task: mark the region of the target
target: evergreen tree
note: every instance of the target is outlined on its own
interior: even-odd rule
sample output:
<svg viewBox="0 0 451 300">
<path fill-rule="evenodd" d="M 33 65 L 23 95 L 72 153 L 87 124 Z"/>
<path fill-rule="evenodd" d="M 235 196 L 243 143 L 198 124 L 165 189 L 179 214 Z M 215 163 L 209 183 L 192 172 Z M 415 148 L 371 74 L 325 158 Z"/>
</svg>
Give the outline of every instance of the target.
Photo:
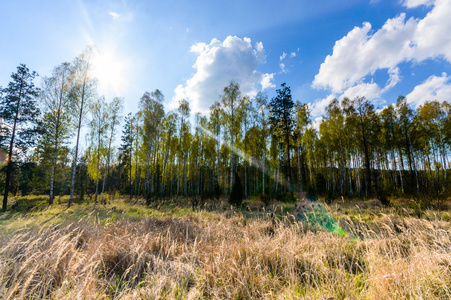
<svg viewBox="0 0 451 300">
<path fill-rule="evenodd" d="M 291 161 L 290 154 L 290 141 L 293 133 L 294 125 L 294 113 L 293 111 L 294 103 L 292 99 L 290 88 L 284 82 L 279 89 L 276 90 L 277 96 L 272 99 L 270 103 L 270 121 L 272 130 L 277 139 L 279 144 L 285 148 L 286 159 L 286 163 L 284 168 L 285 174 L 290 191 L 292 191 Z"/>
<path fill-rule="evenodd" d="M 34 86 L 33 79 L 39 75 L 35 72 L 31 72 L 23 63 L 17 67 L 17 72 L 11 75 L 12 81 L 10 81 L 7 87 L 1 90 L 0 111 L 0 117 L 3 121 L 2 135 L 0 141 L 1 145 L 6 148 L 5 142 L 8 142 L 8 156 L 6 168 L 6 177 L 5 182 L 3 204 L 2 209 L 6 211 L 12 167 L 12 158 L 14 154 L 16 159 L 21 155 L 25 155 L 28 148 L 34 143 L 36 136 L 36 127 L 32 126 L 40 112 L 37 103 L 37 97 L 39 94 L 39 89 Z"/>
<path fill-rule="evenodd" d="M 128 190 L 130 195 L 130 201 L 132 197 L 132 187 L 131 189 L 132 181 L 132 155 L 134 138 L 133 134 L 132 123 L 132 115 L 130 112 L 124 119 L 125 123 L 123 129 L 121 139 L 121 143 L 119 149 L 119 163 L 126 173 L 124 177 L 129 179 L 128 182 L 129 182 L 128 189 L 126 187 L 126 181 L 123 182 L 124 186 L 123 192 Z"/>
</svg>

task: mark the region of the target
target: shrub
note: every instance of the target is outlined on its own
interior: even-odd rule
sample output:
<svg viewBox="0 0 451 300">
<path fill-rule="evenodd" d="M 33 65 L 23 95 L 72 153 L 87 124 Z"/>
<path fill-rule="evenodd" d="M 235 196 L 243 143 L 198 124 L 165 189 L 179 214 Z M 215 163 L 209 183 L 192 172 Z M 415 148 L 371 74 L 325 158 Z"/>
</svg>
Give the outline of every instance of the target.
<svg viewBox="0 0 451 300">
<path fill-rule="evenodd" d="M 238 207 L 239 206 L 242 204 L 243 196 L 243 189 L 241 183 L 240 178 L 237 172 L 235 172 L 234 181 L 232 188 L 231 194 L 229 196 L 229 200 L 228 200 L 230 204 Z"/>
</svg>

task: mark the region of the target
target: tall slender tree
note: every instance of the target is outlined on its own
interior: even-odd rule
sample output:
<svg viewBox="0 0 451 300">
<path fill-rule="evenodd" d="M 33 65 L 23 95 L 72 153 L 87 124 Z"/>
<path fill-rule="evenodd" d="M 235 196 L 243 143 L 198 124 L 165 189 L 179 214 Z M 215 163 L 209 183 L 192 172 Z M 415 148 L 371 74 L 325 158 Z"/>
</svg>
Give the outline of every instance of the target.
<svg viewBox="0 0 451 300">
<path fill-rule="evenodd" d="M 123 106 L 123 99 L 119 97 L 115 97 L 112 102 L 107 105 L 106 112 L 107 121 L 106 128 L 107 133 L 109 133 L 108 141 L 107 156 L 106 168 L 104 170 L 103 181 L 101 195 L 101 203 L 106 204 L 104 200 L 104 195 L 106 180 L 107 175 L 109 175 L 109 171 L 111 154 L 112 143 L 114 139 L 116 132 L 116 128 L 119 124 L 120 114 L 122 110 Z"/>
<path fill-rule="evenodd" d="M 273 98 L 270 103 L 270 120 L 273 131 L 278 140 L 279 144 L 285 148 L 286 160 L 284 168 L 286 178 L 288 182 L 289 190 L 292 191 L 291 161 L 290 152 L 291 145 L 290 141 L 292 137 L 295 122 L 294 121 L 294 113 L 293 109 L 294 105 L 291 94 L 291 89 L 284 82 L 279 89 L 276 90 L 277 96 Z"/>
<path fill-rule="evenodd" d="M 190 126 L 188 118 L 190 114 L 190 109 L 189 102 L 183 98 L 179 103 L 179 106 L 177 110 L 179 114 L 180 120 L 179 139 L 180 143 L 179 150 L 179 179 L 180 177 L 180 163 L 183 156 L 183 172 L 184 190 L 184 194 L 186 198 L 188 196 L 187 181 L 187 168 L 188 152 L 190 140 Z"/>
<path fill-rule="evenodd" d="M 2 208 L 5 212 L 7 208 L 8 195 L 11 177 L 12 165 L 12 159 L 16 147 L 19 150 L 17 154 L 25 154 L 28 146 L 32 145 L 36 137 L 36 127 L 32 126 L 40 112 L 37 103 L 37 98 L 39 94 L 39 89 L 34 86 L 33 79 L 39 75 L 35 72 L 31 72 L 23 63 L 17 67 L 17 72 L 11 75 L 12 80 L 6 88 L 1 89 L 0 117 L 3 121 L 3 134 L 0 142 L 9 141 L 9 146 L 6 170 L 6 174 L 4 195 Z"/>
<path fill-rule="evenodd" d="M 53 205 L 54 195 L 55 169 L 59 147 L 66 142 L 70 135 L 70 114 L 72 109 L 73 109 L 70 95 L 71 73 L 71 67 L 69 63 L 64 63 L 54 68 L 52 77 L 45 77 L 43 81 L 42 95 L 47 122 L 45 122 L 46 132 L 51 136 L 49 136 L 53 141 L 53 154 L 51 166 L 51 172 L 49 198 L 49 205 Z"/>
<path fill-rule="evenodd" d="M 217 173 L 216 177 L 217 183 L 216 192 L 219 192 L 220 185 L 220 156 L 221 134 L 221 115 L 222 115 L 220 102 L 216 101 L 210 108 L 210 126 L 216 141 L 216 151 L 217 155 L 216 168 Z"/>
<path fill-rule="evenodd" d="M 295 106 L 295 117 L 296 127 L 295 132 L 297 147 L 298 174 L 298 186 L 299 192 L 303 192 L 302 178 L 302 174 L 301 170 L 302 164 L 301 157 L 303 157 L 302 153 L 303 151 L 303 137 L 308 124 L 310 123 L 310 114 L 309 109 L 307 104 L 302 104 L 297 102 Z"/>
<path fill-rule="evenodd" d="M 92 118 L 89 124 L 90 129 L 91 147 L 90 152 L 92 153 L 90 161 L 88 165 L 89 169 L 95 169 L 95 175 L 94 172 L 90 172 L 90 174 L 95 180 L 95 193 L 94 202 L 97 203 L 99 189 L 100 171 L 101 163 L 105 154 L 105 134 L 108 126 L 107 121 L 107 105 L 103 96 L 93 101 L 90 106 L 90 110 L 92 115 Z"/>
<path fill-rule="evenodd" d="M 71 183 L 70 196 L 68 203 L 68 207 L 70 207 L 73 201 L 75 182 L 76 171 L 78 159 L 79 143 L 80 135 L 82 126 L 82 122 L 87 112 L 90 103 L 95 94 L 96 82 L 91 73 L 92 61 L 92 48 L 86 48 L 81 55 L 77 57 L 73 63 L 73 65 L 71 95 L 75 107 L 74 111 L 74 115 L 77 120 L 75 126 L 77 130 L 77 135 L 73 163 L 73 167 Z"/>
<path fill-rule="evenodd" d="M 133 144 L 134 139 L 133 130 L 133 118 L 130 112 L 124 119 L 125 123 L 123 127 L 121 139 L 121 143 L 119 149 L 119 156 L 120 166 L 123 166 L 126 173 L 124 177 L 128 178 L 128 189 L 130 196 L 130 201 L 132 198 L 132 166 Z M 126 184 L 124 182 L 124 191 L 127 191 Z"/>
<path fill-rule="evenodd" d="M 239 106 L 239 102 L 241 97 L 241 93 L 239 88 L 239 84 L 233 81 L 231 81 L 229 85 L 224 88 L 224 93 L 221 101 L 224 115 L 223 116 L 224 120 L 227 125 L 229 134 L 230 144 L 230 191 L 232 190 L 234 169 L 234 143 L 239 130 L 240 125 L 240 121 L 237 114 L 237 110 Z"/>
</svg>

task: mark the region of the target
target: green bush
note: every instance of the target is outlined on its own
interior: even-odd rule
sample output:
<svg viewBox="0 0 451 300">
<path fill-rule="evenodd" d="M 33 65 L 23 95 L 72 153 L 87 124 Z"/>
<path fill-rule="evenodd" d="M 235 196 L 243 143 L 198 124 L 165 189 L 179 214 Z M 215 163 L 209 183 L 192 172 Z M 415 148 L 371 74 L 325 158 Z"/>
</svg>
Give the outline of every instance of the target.
<svg viewBox="0 0 451 300">
<path fill-rule="evenodd" d="M 242 203 L 243 197 L 243 190 L 239 175 L 237 174 L 239 173 L 235 172 L 234 180 L 234 184 L 233 182 L 231 193 L 228 200 L 231 205 L 239 207 Z"/>
</svg>

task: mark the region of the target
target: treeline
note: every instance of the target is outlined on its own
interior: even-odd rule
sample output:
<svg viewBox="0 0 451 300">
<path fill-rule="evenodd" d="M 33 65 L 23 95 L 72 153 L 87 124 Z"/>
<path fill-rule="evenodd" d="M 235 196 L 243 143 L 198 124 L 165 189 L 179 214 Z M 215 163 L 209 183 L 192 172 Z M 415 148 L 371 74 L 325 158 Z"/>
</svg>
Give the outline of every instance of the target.
<svg viewBox="0 0 451 300">
<path fill-rule="evenodd" d="M 144 197 L 149 204 L 153 199 L 179 196 L 204 198 L 217 198 L 230 194 L 234 180 L 241 180 L 244 196 L 261 196 L 265 199 L 291 200 L 297 192 L 316 193 L 330 201 L 341 196 L 352 197 L 376 197 L 383 199 L 391 195 L 440 199 L 446 197 L 449 191 L 451 136 L 450 104 L 446 102 L 430 101 L 413 110 L 404 97 L 399 97 L 396 103 L 378 111 L 370 101 L 362 97 L 331 101 L 319 126 L 313 126 L 308 104 L 293 101 L 289 87 L 283 84 L 272 99 L 261 93 L 252 98 L 242 95 L 238 84 L 232 81 L 223 91 L 222 96 L 212 105 L 208 117 L 198 113 L 192 116 L 189 103 L 182 98 L 176 110 L 164 111 L 164 95 L 158 90 L 143 95 L 139 101 L 139 113 L 121 116 L 123 99 L 117 97 L 108 102 L 96 92 L 96 82 L 91 73 L 91 51 L 87 50 L 72 62 L 58 65 L 49 77 L 43 77 L 40 89 L 33 84 L 36 75 L 21 64 L 6 88 L 1 89 L 1 126 L 0 145 L 5 150 L 1 186 L 4 194 L 3 209 L 6 209 L 8 194 L 48 194 L 50 205 L 56 196 L 70 195 L 69 205 L 76 198 L 104 202 L 108 196 L 117 192 L 135 197 Z M 80 138 L 82 132 L 89 132 L 84 136 L 89 146 L 80 154 Z M 120 146 L 114 147 L 119 136 Z"/>
</svg>

